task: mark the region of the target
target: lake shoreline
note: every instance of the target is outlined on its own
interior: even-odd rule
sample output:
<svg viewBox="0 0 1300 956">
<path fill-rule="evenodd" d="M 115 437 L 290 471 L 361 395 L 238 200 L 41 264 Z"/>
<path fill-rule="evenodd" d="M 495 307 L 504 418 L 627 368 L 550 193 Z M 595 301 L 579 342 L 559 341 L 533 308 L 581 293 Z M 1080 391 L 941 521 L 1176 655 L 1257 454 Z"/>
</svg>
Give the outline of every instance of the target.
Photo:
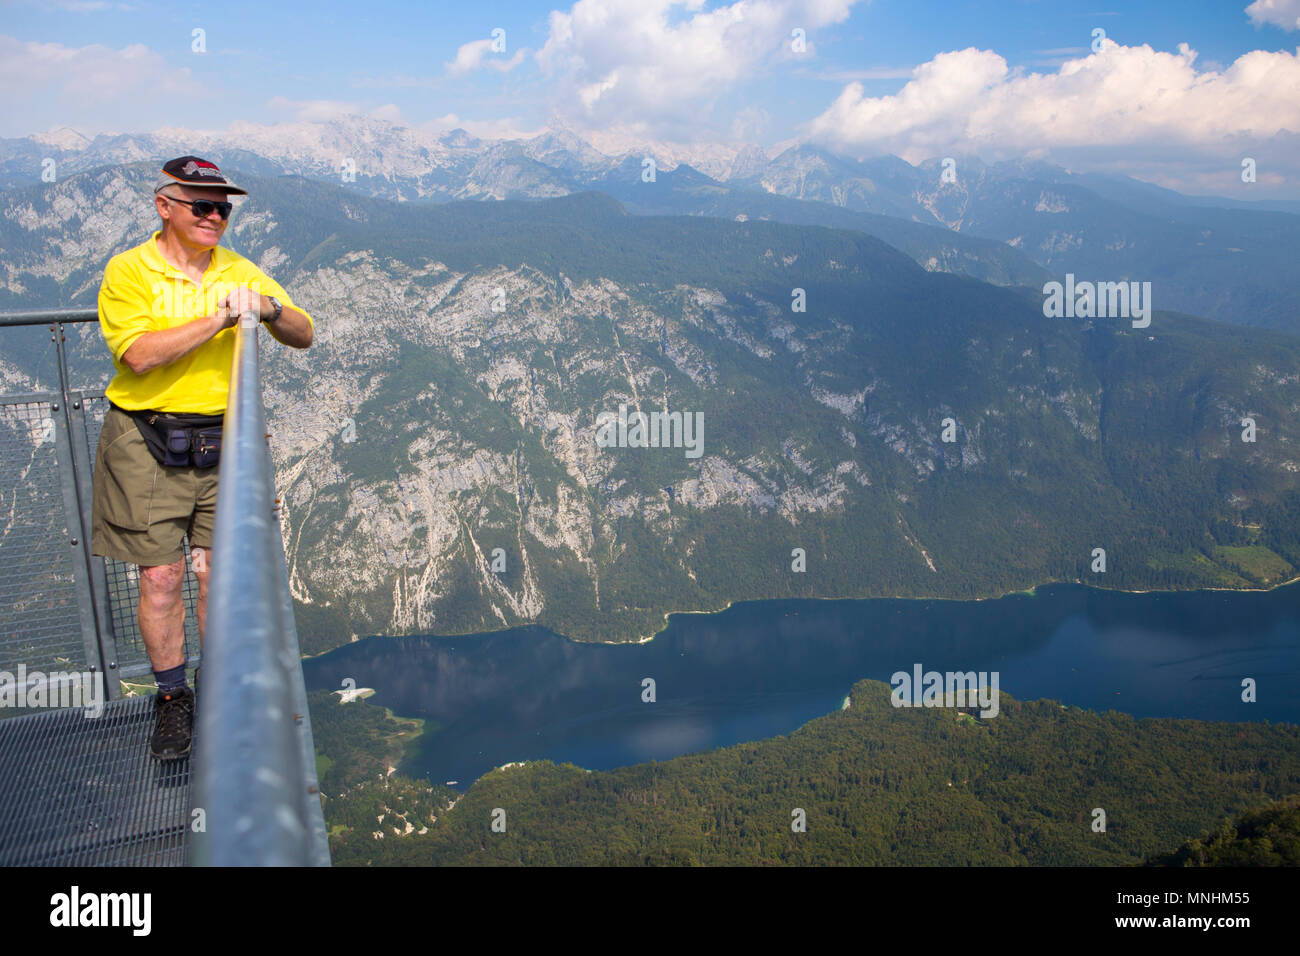
<svg viewBox="0 0 1300 956">
<path fill-rule="evenodd" d="M 821 597 L 746 598 L 728 601 L 723 607 L 714 610 L 702 609 L 664 611 L 664 625 L 651 634 L 630 640 L 594 641 L 578 641 L 563 634 L 545 629 L 572 643 L 610 646 L 641 645 L 649 643 L 662 634 L 671 626 L 671 617 L 675 615 L 710 615 L 722 613 L 737 605 L 762 603 L 774 601 L 930 601 L 954 603 L 995 601 L 1014 596 L 1035 597 L 1038 589 L 1060 584 L 1078 586 L 1111 593 L 1141 595 L 1154 594 L 1187 595 L 1199 593 L 1267 593 L 1300 583 L 1300 575 L 1269 587 L 1238 588 L 1228 587 L 1211 587 L 1180 590 L 1106 588 L 1084 583 L 1080 579 L 1042 582 L 1031 586 L 986 596 L 952 598 L 933 596 Z M 351 644 L 372 638 L 417 637 L 435 638 L 441 640 L 501 633 L 518 628 L 545 626 L 534 624 L 521 624 L 489 631 L 470 631 L 439 634 L 367 635 L 318 653 L 299 655 L 302 661 L 321 658 Z"/>
<path fill-rule="evenodd" d="M 422 732 L 393 738 L 410 746 L 399 773 L 470 784 L 491 769 L 513 761 L 547 759 L 595 770 L 630 765 L 776 736 L 844 707 L 845 680 L 881 680 L 920 661 L 937 672 L 998 672 L 1000 691 L 1022 701 L 1047 700 L 1100 715 L 1239 723 L 1300 724 L 1300 694 L 1279 683 L 1257 703 L 1241 697 L 1240 675 L 1281 680 L 1300 664 L 1300 581 L 1293 580 L 1238 598 L 1219 597 L 1228 588 L 1136 593 L 1061 581 L 1036 589 L 1033 601 L 803 598 L 731 603 L 734 614 L 673 620 L 663 640 L 629 652 L 608 652 L 600 642 L 579 642 L 543 628 L 502 630 L 459 643 L 428 634 L 416 640 L 375 641 L 306 669 L 310 687 L 329 689 L 348 676 L 383 691 L 383 706 L 394 719 L 434 719 Z M 663 699 L 645 709 L 644 675 L 653 674 Z M 1128 601 L 1126 593 L 1166 595 Z M 440 725 L 458 728 L 453 734 L 438 733 Z"/>
<path fill-rule="evenodd" d="M 669 618 L 674 615 L 708 615 L 722 613 L 736 605 L 764 603 L 774 601 L 823 601 L 827 602 L 844 601 L 932 601 L 958 603 L 996 601 L 1015 596 L 1036 597 L 1037 590 L 1059 584 L 1074 585 L 1094 590 L 1120 594 L 1162 594 L 1185 595 L 1222 592 L 1241 593 L 1268 593 L 1300 582 L 1300 574 L 1290 579 L 1270 587 L 1256 588 L 1211 587 L 1180 590 L 1147 589 L 1143 590 L 1097 587 L 1077 579 L 1073 581 L 1052 581 L 1036 584 L 1026 589 L 1017 589 L 994 595 L 969 598 L 949 598 L 929 596 L 835 597 L 801 597 L 779 598 L 736 599 L 717 610 L 692 610 L 664 612 L 665 625 L 651 635 L 634 641 L 613 641 L 579 642 L 615 645 L 620 644 L 642 644 L 647 643 L 666 631 L 671 623 Z"/>
</svg>

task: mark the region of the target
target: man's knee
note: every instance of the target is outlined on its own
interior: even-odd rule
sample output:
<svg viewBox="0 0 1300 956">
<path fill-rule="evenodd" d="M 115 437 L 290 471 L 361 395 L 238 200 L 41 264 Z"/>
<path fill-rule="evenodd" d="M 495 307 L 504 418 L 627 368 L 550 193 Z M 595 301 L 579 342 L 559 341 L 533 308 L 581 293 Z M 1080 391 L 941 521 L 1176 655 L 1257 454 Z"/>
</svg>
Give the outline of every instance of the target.
<svg viewBox="0 0 1300 956">
<path fill-rule="evenodd" d="M 146 567 L 140 566 L 140 585 L 141 601 L 160 608 L 170 607 L 180 598 L 185 571 L 183 559 L 172 564 Z"/>
</svg>

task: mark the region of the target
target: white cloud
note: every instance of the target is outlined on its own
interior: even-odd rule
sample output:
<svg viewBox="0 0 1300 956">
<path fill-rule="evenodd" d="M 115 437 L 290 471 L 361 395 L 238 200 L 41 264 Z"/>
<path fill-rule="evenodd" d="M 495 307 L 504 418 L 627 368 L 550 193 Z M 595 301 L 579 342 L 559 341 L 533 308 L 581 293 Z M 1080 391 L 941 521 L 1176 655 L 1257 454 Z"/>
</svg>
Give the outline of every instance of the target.
<svg viewBox="0 0 1300 956">
<path fill-rule="evenodd" d="M 771 118 L 768 112 L 760 107 L 750 106 L 738 110 L 732 119 L 731 128 L 731 136 L 733 140 L 741 142 L 755 142 L 766 134 L 771 125 Z"/>
<path fill-rule="evenodd" d="M 98 44 L 77 47 L 19 39 L 0 34 L 0 100 L 6 105 L 0 116 L 0 135 L 22 136 L 34 129 L 44 129 L 54 125 L 75 127 L 90 134 L 137 127 L 141 115 L 152 110 L 159 116 L 172 115 L 177 100 L 211 95 L 212 91 L 199 84 L 187 69 L 172 68 L 163 56 L 138 43 L 117 50 Z"/>
<path fill-rule="evenodd" d="M 705 10 L 703 0 L 578 0 L 568 12 L 551 12 L 548 39 L 535 58 L 544 71 L 558 79 L 555 110 L 576 124 L 595 129 L 633 117 L 647 128 L 672 133 L 698 132 L 698 123 L 715 98 L 792 53 L 792 29 L 805 30 L 808 60 L 814 56 L 814 30 L 846 20 L 857 0 L 744 0 Z"/>
<path fill-rule="evenodd" d="M 400 108 L 395 104 L 389 103 L 374 108 L 367 111 L 366 116 L 398 125 L 402 125 L 403 121 Z"/>
<path fill-rule="evenodd" d="M 516 51 L 514 55 L 508 58 L 493 51 L 494 39 L 482 39 L 463 44 L 458 49 L 455 60 L 445 64 L 448 73 L 454 75 L 462 75 L 481 68 L 488 68 L 503 72 L 509 72 L 521 63 L 527 51 L 523 47 Z"/>
<path fill-rule="evenodd" d="M 438 135 L 458 128 L 463 129 L 474 137 L 487 140 L 508 139 L 525 139 L 538 135 L 545 127 L 528 128 L 526 121 L 513 117 L 505 117 L 479 121 L 463 118 L 454 113 L 450 113 L 423 124 L 419 128 Z"/>
<path fill-rule="evenodd" d="M 1032 73 L 1010 68 L 998 53 L 973 48 L 940 54 L 915 69 L 913 79 L 893 96 L 866 97 L 860 84 L 848 84 L 833 104 L 810 124 L 812 138 L 854 155 L 893 153 L 913 162 L 936 156 L 973 153 L 985 159 L 1043 157 L 1078 167 L 1110 167 L 1141 178 L 1166 179 L 1176 168 L 1210 170 L 1236 167 L 1241 158 L 1273 145 L 1274 169 L 1299 163 L 1279 148 L 1300 126 L 1300 54 L 1257 50 L 1242 55 L 1224 71 L 1198 71 L 1193 64 L 1197 54 L 1182 43 L 1176 53 L 1155 51 L 1150 46 L 1124 47 L 1107 40 L 1101 52 L 1067 62 L 1055 73 Z"/>
<path fill-rule="evenodd" d="M 1256 0 L 1244 9 L 1251 21 L 1258 26 L 1267 24 L 1280 27 L 1285 30 L 1293 30 L 1300 29 L 1300 0 Z"/>
<path fill-rule="evenodd" d="M 276 96 L 267 101 L 267 109 L 275 114 L 291 116 L 295 122 L 322 122 L 342 116 L 359 114 L 361 110 L 358 104 L 345 101 L 318 99 L 319 100 L 294 100 L 281 96 Z"/>
<path fill-rule="evenodd" d="M 267 108 L 274 113 L 291 116 L 294 122 L 319 123 L 346 116 L 367 116 L 398 124 L 402 122 L 400 109 L 392 103 L 369 109 L 364 108 L 356 103 L 345 101 L 320 99 L 314 100 L 293 100 L 279 95 L 266 102 Z"/>
</svg>

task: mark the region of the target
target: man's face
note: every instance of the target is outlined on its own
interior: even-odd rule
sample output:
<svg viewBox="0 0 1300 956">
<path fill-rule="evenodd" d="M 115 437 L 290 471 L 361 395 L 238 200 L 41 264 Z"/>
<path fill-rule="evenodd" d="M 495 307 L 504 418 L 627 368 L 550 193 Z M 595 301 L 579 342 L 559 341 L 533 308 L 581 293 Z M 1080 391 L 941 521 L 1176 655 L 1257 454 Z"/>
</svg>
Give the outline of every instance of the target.
<svg viewBox="0 0 1300 956">
<path fill-rule="evenodd" d="M 201 218 L 195 215 L 188 202 L 204 199 L 216 202 L 227 201 L 227 190 L 210 187 L 196 187 L 177 184 L 169 186 L 155 197 L 159 214 L 179 240 L 185 245 L 209 249 L 217 245 L 228 224 L 215 210 Z"/>
</svg>

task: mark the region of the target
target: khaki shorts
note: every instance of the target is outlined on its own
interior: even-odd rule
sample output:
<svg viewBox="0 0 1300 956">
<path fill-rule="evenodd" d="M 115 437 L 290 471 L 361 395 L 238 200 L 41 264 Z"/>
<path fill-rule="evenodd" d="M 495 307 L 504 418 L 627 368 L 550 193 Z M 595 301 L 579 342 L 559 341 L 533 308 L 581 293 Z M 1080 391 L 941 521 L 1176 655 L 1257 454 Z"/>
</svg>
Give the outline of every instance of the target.
<svg viewBox="0 0 1300 956">
<path fill-rule="evenodd" d="M 92 522 L 92 553 L 147 567 L 171 564 L 183 559 L 183 537 L 188 535 L 191 547 L 211 547 L 214 526 L 219 466 L 208 468 L 162 466 L 154 459 L 133 418 L 112 406 L 108 408 L 99 440 L 94 471 Z"/>
</svg>

